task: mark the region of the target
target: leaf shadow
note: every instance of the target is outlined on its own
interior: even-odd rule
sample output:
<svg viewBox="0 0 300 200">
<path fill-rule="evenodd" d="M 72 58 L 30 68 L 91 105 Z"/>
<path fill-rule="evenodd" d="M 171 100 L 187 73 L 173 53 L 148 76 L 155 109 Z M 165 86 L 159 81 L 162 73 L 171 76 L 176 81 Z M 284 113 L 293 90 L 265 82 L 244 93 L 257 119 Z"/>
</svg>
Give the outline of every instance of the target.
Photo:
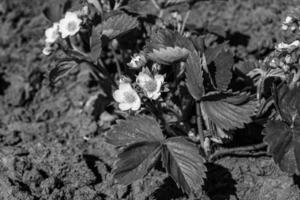
<svg viewBox="0 0 300 200">
<path fill-rule="evenodd" d="M 96 178 L 94 181 L 94 184 L 101 183 L 103 180 L 103 176 L 97 167 L 96 163 L 99 161 L 103 163 L 106 168 L 106 170 L 110 171 L 111 170 L 109 166 L 104 163 L 100 158 L 94 155 L 88 154 L 83 154 L 83 158 L 86 163 L 87 166 L 92 172 Z"/>
<path fill-rule="evenodd" d="M 178 188 L 176 184 L 171 177 L 166 177 L 168 178 L 165 178 L 162 185 L 156 190 L 155 191 L 151 196 L 153 199 L 158 200 L 166 200 L 177 199 L 177 198 L 185 196 L 185 195 L 182 191 L 182 190 Z"/>
<path fill-rule="evenodd" d="M 232 46 L 239 46 L 239 45 L 247 47 L 249 43 L 250 39 L 250 36 L 242 33 L 240 32 L 235 32 L 231 33 L 227 33 L 227 38 L 225 38 L 229 40 L 229 44 Z"/>
<path fill-rule="evenodd" d="M 293 175 L 293 180 L 294 184 L 298 187 L 299 190 L 300 188 L 300 176 L 298 175 Z"/>
<path fill-rule="evenodd" d="M 4 75 L 5 74 L 0 74 L 0 95 L 4 95 L 4 91 L 9 87 L 10 83 L 6 81 L 5 82 Z"/>
<path fill-rule="evenodd" d="M 245 128 L 235 130 L 233 134 L 232 133 L 233 138 L 232 139 L 229 143 L 225 143 L 223 147 L 230 148 L 245 146 L 261 143 L 263 139 L 263 135 L 261 133 L 263 129 L 263 126 L 258 125 L 254 123 L 250 123 L 250 124 L 245 125 Z"/>
<path fill-rule="evenodd" d="M 225 200 L 229 200 L 232 195 L 237 197 L 236 192 L 237 191 L 235 185 L 237 184 L 235 180 L 232 177 L 232 175 L 227 168 L 215 163 L 208 163 L 206 164 L 207 170 L 207 174 L 206 172 L 207 177 L 204 184 L 203 188 L 206 193 L 211 200 L 221 200 L 219 199 Z"/>
</svg>

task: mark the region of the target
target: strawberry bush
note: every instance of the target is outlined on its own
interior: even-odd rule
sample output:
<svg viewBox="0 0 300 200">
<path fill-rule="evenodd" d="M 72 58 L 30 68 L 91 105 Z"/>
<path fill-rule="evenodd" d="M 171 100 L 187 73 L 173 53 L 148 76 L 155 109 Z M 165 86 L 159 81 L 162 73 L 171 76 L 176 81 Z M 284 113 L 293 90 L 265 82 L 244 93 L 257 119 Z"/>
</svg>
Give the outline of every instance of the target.
<svg viewBox="0 0 300 200">
<path fill-rule="evenodd" d="M 168 174 L 182 191 L 190 197 L 201 198 L 205 193 L 203 186 L 207 170 L 206 165 L 226 155 L 242 155 L 252 156 L 258 153 L 270 154 L 283 172 L 299 175 L 300 169 L 300 157 L 299 136 L 300 132 L 299 105 L 299 36 L 300 10 L 294 9 L 290 11 L 280 27 L 287 37 L 276 44 L 273 50 L 260 61 L 246 60 L 239 61 L 228 41 L 224 40 L 225 30 L 218 26 L 212 27 L 207 26 L 200 30 L 187 24 L 188 19 L 196 2 L 191 0 L 111 1 L 88 0 L 80 3 L 57 1 L 44 9 L 44 14 L 53 25 L 45 31 L 45 41 L 44 54 L 55 58 L 56 64 L 49 73 L 50 86 L 54 87 L 60 84 L 64 78 L 78 68 L 86 67 L 94 85 L 100 93 L 91 99 L 94 118 L 105 118 L 104 113 L 110 113 L 106 116 L 109 124 L 105 132 L 106 142 L 116 147 L 118 155 L 113 167 L 114 178 L 120 184 L 129 185 L 143 178 L 153 169 L 161 165 L 161 170 Z M 237 131 L 246 131 L 251 126 L 262 127 L 263 142 L 247 146 L 225 148 L 231 142 Z M 188 8 L 182 16 L 177 10 L 183 6 Z"/>
</svg>

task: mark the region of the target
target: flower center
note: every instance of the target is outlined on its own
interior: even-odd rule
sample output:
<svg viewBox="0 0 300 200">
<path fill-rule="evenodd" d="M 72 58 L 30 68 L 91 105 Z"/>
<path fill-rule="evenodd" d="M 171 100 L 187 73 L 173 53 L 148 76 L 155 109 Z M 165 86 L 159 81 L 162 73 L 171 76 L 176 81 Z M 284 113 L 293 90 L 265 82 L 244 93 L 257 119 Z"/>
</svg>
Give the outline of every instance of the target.
<svg viewBox="0 0 300 200">
<path fill-rule="evenodd" d="M 73 32 L 76 30 L 77 26 L 76 22 L 72 21 L 70 22 L 69 22 L 67 26 L 68 30 L 68 31 Z"/>
<path fill-rule="evenodd" d="M 131 92 L 125 92 L 124 94 L 124 98 L 127 103 L 134 103 L 136 100 L 136 96 Z"/>
<path fill-rule="evenodd" d="M 150 81 L 146 81 L 144 85 L 144 88 L 146 91 L 151 93 L 156 91 L 157 87 L 157 84 L 155 80 L 148 80 Z"/>
</svg>

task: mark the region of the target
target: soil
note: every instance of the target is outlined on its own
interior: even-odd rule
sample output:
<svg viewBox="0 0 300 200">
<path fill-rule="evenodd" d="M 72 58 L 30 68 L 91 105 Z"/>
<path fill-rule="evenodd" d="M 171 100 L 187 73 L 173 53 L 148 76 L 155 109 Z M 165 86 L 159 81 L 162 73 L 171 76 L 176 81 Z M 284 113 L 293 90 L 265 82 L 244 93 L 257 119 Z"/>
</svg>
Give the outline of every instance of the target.
<svg viewBox="0 0 300 200">
<path fill-rule="evenodd" d="M 135 199 L 139 200 L 148 199 L 188 199 L 176 186 L 174 182 L 162 172 L 158 170 L 154 170 L 143 180 L 137 182 L 130 186 L 122 186 L 115 183 L 112 177 L 111 170 L 116 157 L 116 150 L 104 141 L 103 130 L 99 129 L 101 121 L 93 119 L 88 102 L 95 93 L 88 83 L 89 77 L 85 70 L 75 72 L 65 79 L 64 83 L 55 87 L 50 87 L 47 78 L 48 71 L 54 63 L 55 58 L 43 56 L 41 52 L 43 45 L 43 35 L 45 28 L 50 25 L 41 13 L 42 7 L 49 1 L 33 0 L 1 0 L 0 5 L 0 136 L 0 199 L 7 200 L 68 200 Z M 299 0 L 242 0 L 230 0 L 199 3 L 192 12 L 189 23 L 193 23 L 200 27 L 205 23 L 222 26 L 225 30 L 230 44 L 235 51 L 238 59 L 243 59 L 247 58 L 258 59 L 262 58 L 273 49 L 275 42 L 284 37 L 280 31 L 280 23 L 283 19 L 288 9 L 300 4 Z M 299 178 L 281 172 L 270 157 L 266 156 L 259 157 L 227 157 L 220 159 L 215 164 L 208 164 L 207 178 L 204 189 L 211 200 L 254 200 L 300 200 Z"/>
</svg>

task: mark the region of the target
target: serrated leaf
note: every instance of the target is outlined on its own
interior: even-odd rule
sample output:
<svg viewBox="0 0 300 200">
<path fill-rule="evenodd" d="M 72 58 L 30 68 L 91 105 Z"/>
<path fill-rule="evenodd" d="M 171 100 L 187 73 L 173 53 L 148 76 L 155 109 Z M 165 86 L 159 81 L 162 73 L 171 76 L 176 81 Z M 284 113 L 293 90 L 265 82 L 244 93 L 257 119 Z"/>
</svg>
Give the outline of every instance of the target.
<svg viewBox="0 0 300 200">
<path fill-rule="evenodd" d="M 160 64 L 169 65 L 173 63 L 185 60 L 188 56 L 190 51 L 189 51 L 185 48 L 181 48 L 177 46 L 175 47 L 170 47 L 155 49 L 151 52 L 147 54 L 148 58 L 151 60 Z"/>
<path fill-rule="evenodd" d="M 147 58 L 152 59 L 153 57 L 154 51 L 157 53 L 162 50 L 165 49 L 172 50 L 173 52 L 177 51 L 179 54 L 179 48 L 181 52 L 179 55 L 183 56 L 179 58 L 183 59 L 182 58 L 186 56 L 188 50 L 189 51 L 193 51 L 196 49 L 195 48 L 193 44 L 190 40 L 176 32 L 166 29 L 158 29 L 151 34 L 150 38 L 145 47 L 145 51 Z M 156 60 L 160 61 L 160 58 Z M 177 59 L 176 59 L 177 61 L 181 59 Z"/>
<path fill-rule="evenodd" d="M 192 143 L 188 141 L 182 137 L 172 137 L 167 140 L 164 147 L 162 157 L 163 165 L 166 169 L 168 173 L 180 188 L 182 188 L 185 193 L 190 194 L 197 194 L 201 193 L 202 189 L 202 185 L 205 181 L 202 179 L 206 177 L 205 172 L 206 172 L 206 168 L 204 164 L 205 160 L 200 153 L 198 148 Z"/>
<path fill-rule="evenodd" d="M 54 69 L 51 70 L 49 75 L 50 83 L 53 84 L 60 80 L 63 77 L 69 74 L 69 72 L 73 69 L 78 66 L 78 63 L 75 61 L 71 59 L 63 59 L 61 60 L 60 60 L 54 68 Z"/>
<path fill-rule="evenodd" d="M 194 53 L 190 53 L 185 65 L 186 73 L 186 81 L 187 87 L 190 93 L 195 100 L 200 100 L 203 94 L 203 89 L 204 91 L 203 84 L 203 79 L 202 75 L 203 75 L 202 69 L 202 65 L 205 65 L 205 58 L 202 58 L 202 60 L 196 52 L 192 52 Z"/>
<path fill-rule="evenodd" d="M 193 36 L 190 37 L 190 38 L 194 46 L 198 52 L 203 53 L 204 51 L 205 46 L 204 41 L 204 37 L 202 36 L 197 36 L 199 37 Z"/>
<path fill-rule="evenodd" d="M 202 98 L 201 105 L 201 110 L 204 117 L 210 120 L 220 128 L 224 130 L 230 130 L 238 128 L 243 128 L 244 124 L 252 122 L 251 116 L 255 115 L 256 111 L 256 107 L 257 103 L 249 98 L 248 94 L 244 93 L 235 95 L 231 94 L 214 93 L 212 94 L 208 94 Z"/>
<path fill-rule="evenodd" d="M 141 16 L 145 17 L 150 15 L 154 16 L 157 11 L 156 8 L 153 7 L 153 3 L 151 1 L 147 0 L 142 0 L 138 1 L 134 0 L 128 0 L 127 4 L 121 8 L 124 9 L 129 12 L 133 13 L 138 14 Z"/>
<path fill-rule="evenodd" d="M 90 47 L 91 51 L 90 52 L 90 56 L 94 62 L 96 62 L 100 56 L 102 51 L 102 46 L 101 33 L 101 27 L 99 26 L 93 28 L 91 36 Z"/>
<path fill-rule="evenodd" d="M 241 62 L 237 64 L 234 66 L 234 70 L 236 70 L 240 73 L 246 76 L 249 72 L 258 67 L 256 62 L 252 61 L 244 61 L 246 62 Z"/>
<path fill-rule="evenodd" d="M 60 20 L 62 17 L 63 13 L 65 9 L 64 8 L 66 1 L 66 0 L 63 1 L 59 0 L 54 0 L 53 2 L 48 4 L 48 5 L 43 8 L 43 13 L 46 18 L 50 21 L 52 22 L 56 22 Z"/>
<path fill-rule="evenodd" d="M 151 169 L 154 165 L 158 159 L 160 155 L 162 150 L 162 146 L 164 139 L 163 135 L 158 123 L 152 117 L 142 116 L 132 116 L 125 120 L 118 121 L 116 125 L 108 133 L 106 137 L 108 143 L 118 146 L 125 147 L 121 153 L 119 153 L 117 162 L 115 164 L 113 172 L 114 172 L 114 176 L 120 183 L 125 185 L 130 184 L 136 180 L 141 178 L 147 174 Z"/>
<path fill-rule="evenodd" d="M 132 30 L 138 27 L 139 24 L 136 18 L 130 16 L 124 13 L 120 14 L 109 17 L 106 21 L 102 22 L 100 30 L 102 37 L 104 36 L 110 40 L 111 40 L 122 35 L 127 33 Z"/>
<path fill-rule="evenodd" d="M 222 26 L 214 25 L 211 25 L 207 26 L 207 31 L 211 33 L 215 34 L 224 38 L 226 37 L 226 32 Z"/>
<path fill-rule="evenodd" d="M 300 87 L 298 86 L 295 87 L 291 89 L 285 84 L 278 89 L 278 98 L 276 101 L 280 110 L 280 113 L 283 119 L 284 120 L 289 123 L 292 123 L 294 117 L 299 116 L 300 108 Z"/>
<path fill-rule="evenodd" d="M 216 68 L 215 77 L 216 84 L 219 90 L 227 90 L 227 89 L 232 77 L 232 72 L 231 72 L 234 61 L 232 54 L 228 51 L 226 51 L 223 49 L 216 57 L 214 63 Z"/>
<path fill-rule="evenodd" d="M 269 121 L 266 125 L 263 131 L 264 136 L 265 134 L 264 141 L 268 145 L 268 153 L 272 155 L 274 160 L 279 166 L 283 171 L 290 173 L 299 175 L 300 169 L 300 128 L 299 117 L 297 121 L 292 127 L 286 123 L 281 121 Z"/>
<path fill-rule="evenodd" d="M 129 146 L 122 152 L 118 156 L 118 160 L 115 164 L 113 173 L 115 178 L 117 179 L 119 183 L 126 185 L 130 184 L 139 179 L 144 177 L 151 169 L 159 158 L 160 154 L 161 154 L 162 146 L 160 142 L 147 142 L 143 142 L 135 143 Z"/>
<path fill-rule="evenodd" d="M 154 118 L 145 116 L 132 116 L 125 120 L 121 120 L 117 121 L 117 124 L 108 132 L 106 136 L 107 142 L 116 146 L 126 146 L 134 143 L 145 142 L 150 142 L 163 141 L 164 137 L 161 130 L 159 125 L 155 120 Z"/>
<path fill-rule="evenodd" d="M 210 65 L 215 59 L 216 61 L 217 56 L 223 51 L 226 44 L 227 43 L 224 43 L 217 46 L 218 47 L 208 48 L 205 52 L 205 54 L 207 65 Z"/>
<path fill-rule="evenodd" d="M 188 3 L 194 2 L 196 0 L 164 0 L 164 6 L 171 6 L 179 4 Z"/>
</svg>

